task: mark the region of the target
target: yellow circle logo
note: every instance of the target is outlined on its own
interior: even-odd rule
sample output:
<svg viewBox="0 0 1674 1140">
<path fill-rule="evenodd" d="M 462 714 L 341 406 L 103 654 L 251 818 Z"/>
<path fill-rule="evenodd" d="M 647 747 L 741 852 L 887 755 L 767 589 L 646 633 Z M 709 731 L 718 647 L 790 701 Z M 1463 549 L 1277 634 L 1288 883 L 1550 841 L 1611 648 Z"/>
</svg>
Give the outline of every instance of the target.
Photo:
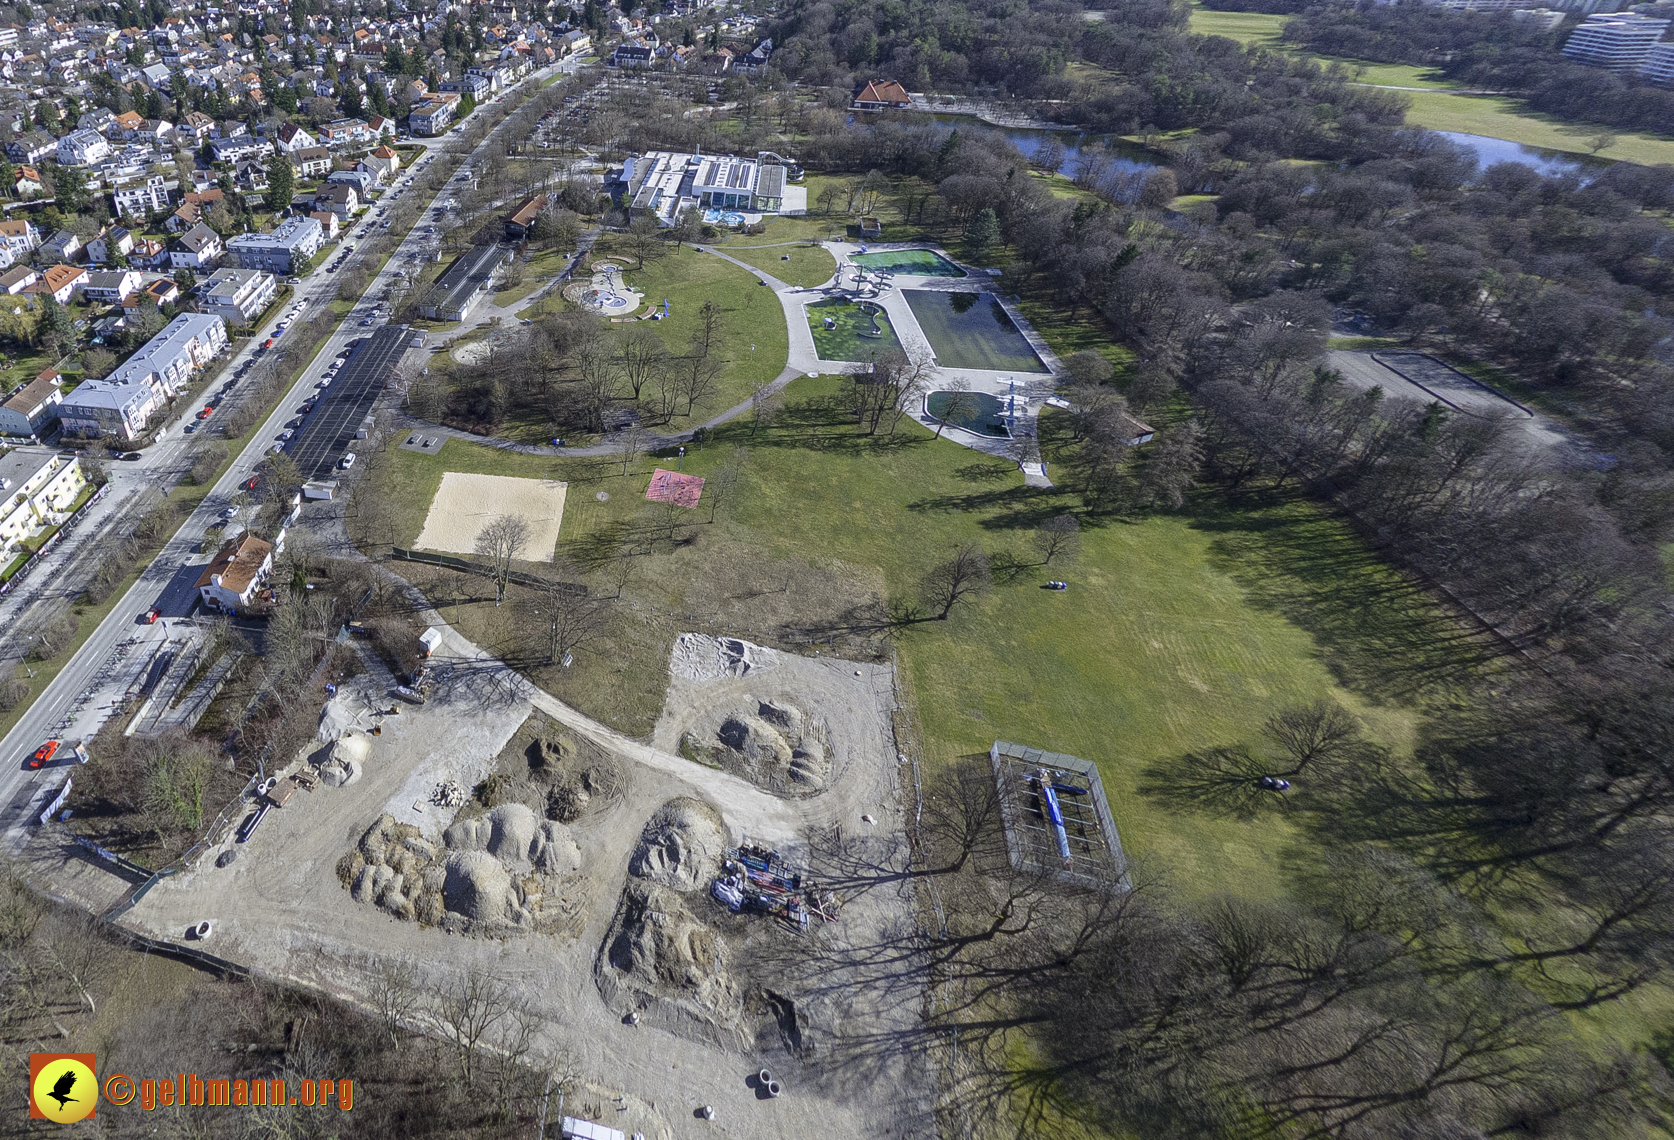
<svg viewBox="0 0 1674 1140">
<path fill-rule="evenodd" d="M 98 1085 L 92 1069 L 85 1063 L 72 1057 L 61 1057 L 45 1064 L 36 1075 L 31 1090 L 33 1104 L 47 1119 L 61 1123 L 79 1122 L 93 1114 L 98 1098 Z"/>
</svg>

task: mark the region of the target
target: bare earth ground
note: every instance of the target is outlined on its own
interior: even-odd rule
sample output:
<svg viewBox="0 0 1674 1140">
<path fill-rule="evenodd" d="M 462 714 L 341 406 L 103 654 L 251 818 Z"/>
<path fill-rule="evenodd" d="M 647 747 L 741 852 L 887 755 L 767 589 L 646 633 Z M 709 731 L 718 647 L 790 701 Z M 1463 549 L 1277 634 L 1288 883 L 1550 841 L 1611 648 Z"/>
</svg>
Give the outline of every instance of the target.
<svg viewBox="0 0 1674 1140">
<path fill-rule="evenodd" d="M 565 503 L 567 484 L 562 482 L 480 474 L 445 472 L 415 545 L 420 549 L 467 554 L 474 552 L 476 538 L 486 524 L 501 515 L 522 515 L 530 524 L 530 537 L 519 557 L 532 561 L 549 562 L 553 560 Z"/>
<path fill-rule="evenodd" d="M 560 703 L 452 632 L 433 659 L 438 691 L 429 704 L 390 716 L 374 673 L 358 679 L 328 708 L 324 734 L 379 725 L 359 781 L 298 794 L 283 810 L 274 810 L 248 844 L 213 846 L 192 869 L 157 885 L 120 923 L 149 937 L 183 943 L 186 927 L 208 917 L 217 927 L 203 948 L 266 975 L 363 1002 L 380 958 L 414 960 L 427 990 L 440 990 L 466 970 L 481 969 L 514 986 L 517 1001 L 542 1020 L 541 1049 L 573 1058 L 610 1126 L 652 1137 L 688 1136 L 715 1129 L 743 1138 L 931 1136 L 933 1084 L 922 1053 L 903 1047 L 920 1023 L 921 974 L 910 960 L 884 986 L 862 985 L 833 963 L 856 960 L 912 922 L 911 887 L 895 874 L 851 874 L 854 867 L 900 865 L 904 834 L 897 760 L 888 730 L 893 691 L 891 668 L 774 653 L 773 668 L 736 676 L 675 676 L 651 745 L 629 740 Z M 425 803 L 435 782 L 447 777 L 468 788 L 488 772 L 534 709 L 608 755 L 625 776 L 608 803 L 571 824 L 582 864 L 563 890 L 575 911 L 557 932 L 496 937 L 455 935 L 400 919 L 351 898 L 334 873 L 337 861 L 383 812 L 436 836 L 456 813 Z M 748 835 L 807 867 L 844 899 L 840 920 L 795 936 L 767 917 L 731 915 L 707 896 L 707 882 L 677 898 L 704 936 L 720 940 L 738 1000 L 732 1020 L 683 1017 L 679 1003 L 633 987 L 613 963 L 626 898 L 646 887 L 628 869 L 648 819 L 676 799 L 717 813 L 730 843 Z M 832 757 L 829 782 L 817 793 L 788 798 L 671 753 L 668 743 L 746 700 L 791 702 L 825 723 Z M 43 842 L 35 852 L 39 878 L 65 877 L 65 895 L 93 896 L 86 865 Z M 757 1096 L 752 1076 L 764 1065 L 786 1086 L 775 1101 Z M 829 855 L 839 836 L 850 878 L 842 879 Z M 229 867 L 216 868 L 215 856 L 236 845 L 239 854 Z M 693 1117 L 701 1105 L 714 1105 L 713 1124 Z M 629 1010 L 643 1014 L 637 1027 L 624 1023 Z"/>
</svg>

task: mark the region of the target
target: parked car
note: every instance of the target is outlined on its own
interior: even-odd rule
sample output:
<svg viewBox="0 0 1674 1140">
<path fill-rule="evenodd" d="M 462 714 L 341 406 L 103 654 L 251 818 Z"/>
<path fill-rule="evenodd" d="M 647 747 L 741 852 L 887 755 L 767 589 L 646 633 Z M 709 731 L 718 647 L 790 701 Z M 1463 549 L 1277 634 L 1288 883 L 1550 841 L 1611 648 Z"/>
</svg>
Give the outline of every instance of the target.
<svg viewBox="0 0 1674 1140">
<path fill-rule="evenodd" d="M 278 442 L 284 442 L 289 440 L 293 437 L 295 433 L 293 429 L 287 429 L 282 431 L 278 437 Z"/>
<path fill-rule="evenodd" d="M 252 476 L 242 484 L 243 488 L 248 491 L 256 488 L 259 482 L 259 476 Z"/>
<path fill-rule="evenodd" d="M 61 742 L 57 740 L 48 740 L 33 753 L 28 763 L 30 769 L 39 769 L 54 756 L 59 747 Z"/>
<path fill-rule="evenodd" d="M 127 452 L 118 457 L 124 461 L 138 461 L 142 458 L 141 453 L 137 452 Z"/>
<path fill-rule="evenodd" d="M 351 452 L 345 454 L 340 461 L 340 468 L 347 470 L 353 467 L 356 459 L 356 454 Z"/>
<path fill-rule="evenodd" d="M 154 624 L 160 619 L 160 608 L 156 607 L 151 607 L 143 616 L 144 624 Z"/>
</svg>

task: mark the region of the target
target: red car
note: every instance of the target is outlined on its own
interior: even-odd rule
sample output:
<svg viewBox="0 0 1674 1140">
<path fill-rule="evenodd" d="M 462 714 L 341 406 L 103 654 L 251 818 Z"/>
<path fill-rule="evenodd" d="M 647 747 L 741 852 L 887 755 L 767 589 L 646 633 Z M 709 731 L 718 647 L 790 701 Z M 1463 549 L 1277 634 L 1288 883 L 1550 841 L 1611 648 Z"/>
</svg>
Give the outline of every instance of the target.
<svg viewBox="0 0 1674 1140">
<path fill-rule="evenodd" d="M 60 745 L 60 740 L 48 740 L 34 752 L 29 761 L 29 767 L 33 769 L 39 769 L 54 756 Z"/>
<path fill-rule="evenodd" d="M 258 476 L 253 476 L 241 484 L 246 491 L 253 490 L 257 487 L 259 480 Z"/>
<path fill-rule="evenodd" d="M 206 406 L 196 415 L 199 420 L 207 418 L 214 413 L 214 409 L 212 406 Z"/>
<path fill-rule="evenodd" d="M 153 624 L 159 620 L 160 616 L 160 609 L 155 607 L 146 612 L 144 619 L 146 624 Z"/>
</svg>

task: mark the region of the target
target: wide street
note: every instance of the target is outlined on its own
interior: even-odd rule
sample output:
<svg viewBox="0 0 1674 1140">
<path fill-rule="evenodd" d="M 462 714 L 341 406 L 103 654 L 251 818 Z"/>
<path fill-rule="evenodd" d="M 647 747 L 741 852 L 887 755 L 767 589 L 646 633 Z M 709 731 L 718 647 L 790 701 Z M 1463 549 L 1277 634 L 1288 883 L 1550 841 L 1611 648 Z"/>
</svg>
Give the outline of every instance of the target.
<svg viewBox="0 0 1674 1140">
<path fill-rule="evenodd" d="M 195 601 L 195 582 L 220 543 L 222 531 L 214 528 L 244 483 L 254 475 L 298 405 L 310 395 L 329 361 L 372 330 L 359 323 L 370 314 L 364 299 L 377 296 L 394 283 L 411 256 L 435 242 L 424 234 L 431 208 L 457 191 L 451 178 L 440 187 L 400 244 L 369 284 L 352 312 L 326 341 L 199 505 L 0 743 L 0 827 L 9 846 L 21 845 L 29 826 L 76 766 L 67 744 L 91 736 L 110 713 L 107 698 L 124 687 L 123 677 L 143 669 L 170 636 L 168 618 L 177 621 L 191 612 Z M 112 461 L 116 484 L 107 494 L 119 507 L 139 485 L 174 483 L 190 464 L 190 443 L 177 422 L 137 463 Z M 304 307 L 298 319 L 305 320 L 336 298 L 338 277 L 321 264 L 295 291 L 295 297 L 247 342 L 229 364 L 226 376 L 247 360 L 300 301 Z M 429 147 L 421 163 L 459 155 L 468 118 Z M 38 771 L 25 765 L 34 750 L 49 738 L 67 742 L 54 761 Z M 376 208 L 343 235 L 344 244 L 371 234 L 378 223 Z M 574 71 L 574 60 L 533 73 L 521 87 L 530 91 L 559 71 Z M 411 167 L 400 175 L 379 201 L 389 202 L 411 185 L 415 171 Z M 492 132 L 463 157 L 466 164 L 476 158 L 495 137 Z M 141 615 L 158 606 L 165 620 L 144 625 Z M 194 409 L 182 402 L 175 413 L 189 423 Z M 364 248 L 352 252 L 343 269 L 365 254 Z"/>
</svg>

